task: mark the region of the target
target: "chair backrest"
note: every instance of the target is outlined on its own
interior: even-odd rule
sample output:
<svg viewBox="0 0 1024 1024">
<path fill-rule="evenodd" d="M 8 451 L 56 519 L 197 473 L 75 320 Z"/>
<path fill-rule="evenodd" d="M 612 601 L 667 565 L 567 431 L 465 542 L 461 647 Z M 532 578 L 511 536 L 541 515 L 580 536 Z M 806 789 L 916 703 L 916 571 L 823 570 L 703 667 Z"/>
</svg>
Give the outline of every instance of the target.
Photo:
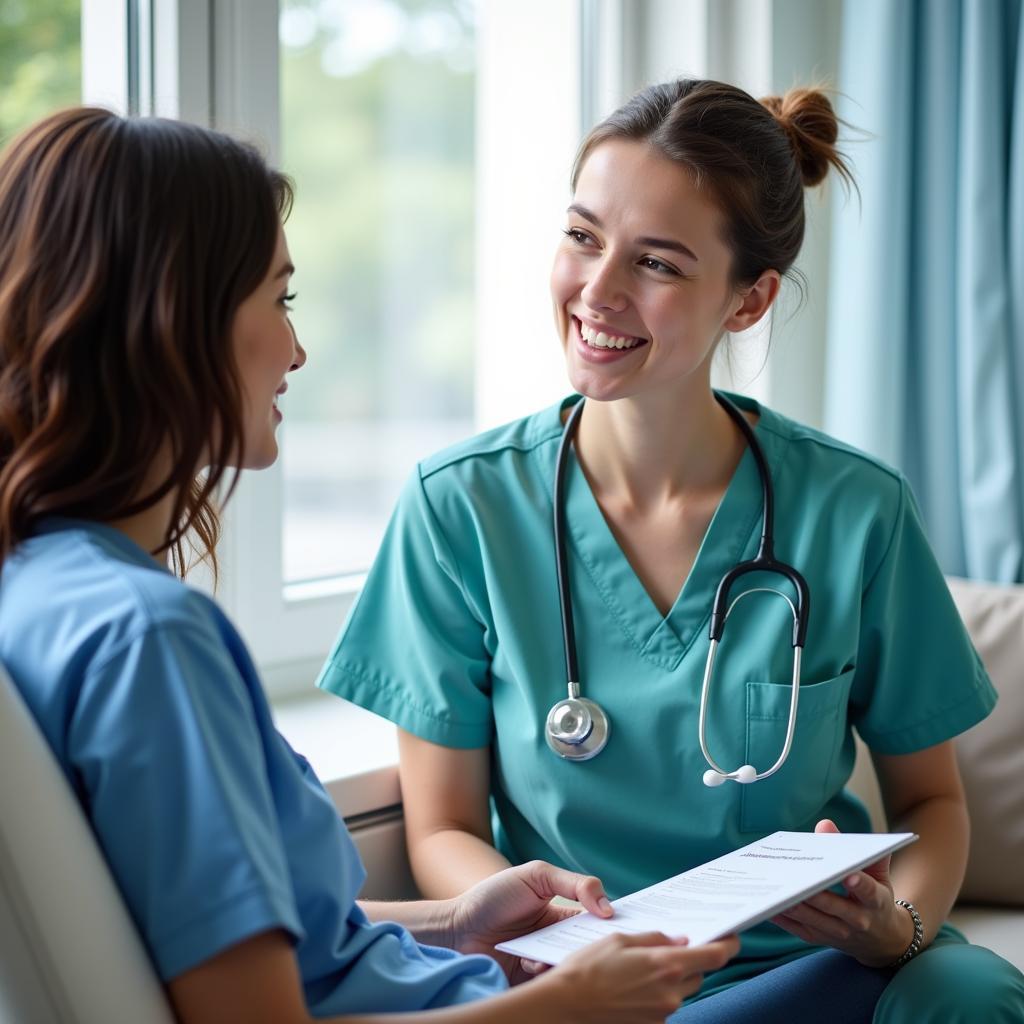
<svg viewBox="0 0 1024 1024">
<path fill-rule="evenodd" d="M 1024 735 L 1024 586 L 985 583 L 949 578 L 949 587 L 960 614 L 1000 697 L 996 707 L 989 717 L 956 739 L 955 747 L 971 820 L 971 841 L 966 874 L 960 897 L 965 902 L 1024 908 Z M 866 750 L 858 739 L 858 760 L 849 786 L 867 803 L 874 829 L 887 828 L 876 779 Z M 941 678 L 930 682 L 941 687 Z"/>
<path fill-rule="evenodd" d="M 0 665 L 0 1024 L 172 1024 L 173 1016 L 147 954 L 114 883 L 85 815 L 17 690 Z"/>
<path fill-rule="evenodd" d="M 948 582 L 959 611 L 1000 697 L 990 716 L 956 740 L 956 751 L 971 820 L 971 839 L 967 871 L 959 898 L 967 902 L 1024 907 L 1024 698 L 1024 586 L 992 584 L 951 578 Z"/>
</svg>

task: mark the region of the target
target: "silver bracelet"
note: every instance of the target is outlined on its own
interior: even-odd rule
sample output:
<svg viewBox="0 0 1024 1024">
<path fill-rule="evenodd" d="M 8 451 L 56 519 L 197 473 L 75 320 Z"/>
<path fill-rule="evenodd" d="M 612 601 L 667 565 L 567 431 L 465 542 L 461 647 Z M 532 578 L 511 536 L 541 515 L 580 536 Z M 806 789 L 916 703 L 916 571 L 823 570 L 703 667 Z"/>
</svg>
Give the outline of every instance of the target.
<svg viewBox="0 0 1024 1024">
<path fill-rule="evenodd" d="M 915 907 L 908 901 L 901 899 L 894 899 L 895 904 L 907 910 L 911 916 L 914 926 L 914 933 L 911 943 L 901 956 L 890 966 L 894 968 L 900 968 L 916 956 L 921 950 L 923 943 L 923 927 L 921 918 Z"/>
</svg>

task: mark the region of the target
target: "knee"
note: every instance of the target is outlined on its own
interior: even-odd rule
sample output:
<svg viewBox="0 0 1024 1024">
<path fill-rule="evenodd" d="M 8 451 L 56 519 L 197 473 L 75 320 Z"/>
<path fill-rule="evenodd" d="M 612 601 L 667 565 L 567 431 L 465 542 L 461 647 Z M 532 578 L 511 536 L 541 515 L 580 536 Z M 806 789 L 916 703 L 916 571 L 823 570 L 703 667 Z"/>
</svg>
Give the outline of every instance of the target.
<svg viewBox="0 0 1024 1024">
<path fill-rule="evenodd" d="M 1024 977 L 1018 969 L 988 949 L 973 945 L 951 944 L 929 949 L 895 975 L 878 1003 L 873 1024 L 901 1024 L 912 1021 L 924 1024 L 1020 1024 L 1024 1021 Z"/>
</svg>

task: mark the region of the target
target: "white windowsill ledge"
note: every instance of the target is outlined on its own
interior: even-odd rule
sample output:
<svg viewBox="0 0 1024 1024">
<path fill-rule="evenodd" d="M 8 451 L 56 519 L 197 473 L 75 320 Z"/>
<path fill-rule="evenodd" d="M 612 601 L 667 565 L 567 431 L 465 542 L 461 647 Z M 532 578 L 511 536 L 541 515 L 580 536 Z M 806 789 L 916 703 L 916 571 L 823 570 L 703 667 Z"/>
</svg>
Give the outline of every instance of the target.
<svg viewBox="0 0 1024 1024">
<path fill-rule="evenodd" d="M 274 702 L 272 709 L 277 728 L 297 752 L 307 758 L 344 818 L 348 818 L 381 810 L 401 803 L 397 764 L 398 758 L 396 729 L 392 723 L 345 700 L 317 690 L 310 690 L 302 695 Z"/>
</svg>

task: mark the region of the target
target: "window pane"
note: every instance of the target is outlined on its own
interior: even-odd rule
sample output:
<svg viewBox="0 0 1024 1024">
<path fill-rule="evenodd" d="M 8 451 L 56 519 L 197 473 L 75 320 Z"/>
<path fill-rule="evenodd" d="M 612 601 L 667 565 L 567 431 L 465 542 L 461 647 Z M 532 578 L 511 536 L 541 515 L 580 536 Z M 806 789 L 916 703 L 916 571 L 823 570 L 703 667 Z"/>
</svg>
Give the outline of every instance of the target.
<svg viewBox="0 0 1024 1024">
<path fill-rule="evenodd" d="M 475 8 L 472 0 L 283 0 L 280 18 L 283 164 L 299 185 L 295 208 L 286 228 L 297 268 L 294 324 L 309 357 L 305 370 L 292 376 L 283 406 L 284 528 L 284 580 L 290 582 L 365 570 L 371 562 L 397 493 L 416 459 L 470 432 L 473 425 Z"/>
<path fill-rule="evenodd" d="M 0 146 L 20 130 L 50 112 L 81 102 L 81 0 L 0 0 Z"/>
</svg>

